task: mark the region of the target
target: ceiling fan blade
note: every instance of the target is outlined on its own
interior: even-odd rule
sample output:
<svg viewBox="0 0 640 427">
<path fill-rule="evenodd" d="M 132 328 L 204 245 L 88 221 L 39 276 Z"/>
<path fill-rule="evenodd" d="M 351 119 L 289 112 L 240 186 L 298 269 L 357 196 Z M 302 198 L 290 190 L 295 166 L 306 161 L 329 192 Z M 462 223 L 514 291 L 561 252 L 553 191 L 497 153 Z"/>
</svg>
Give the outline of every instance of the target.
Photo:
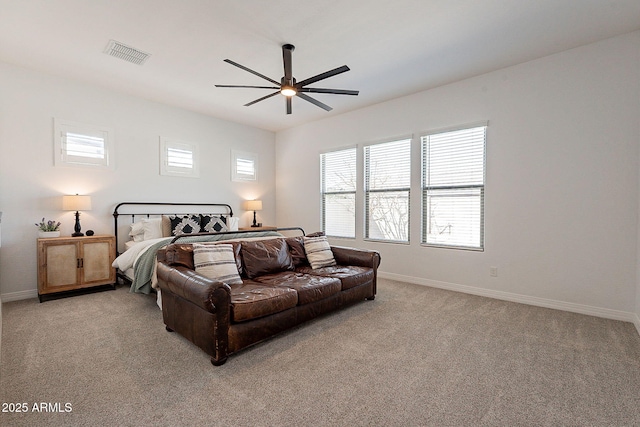
<svg viewBox="0 0 640 427">
<path fill-rule="evenodd" d="M 268 86 L 257 86 L 237 85 L 217 85 L 216 83 L 215 87 L 226 88 L 247 88 L 266 89 L 281 89 L 278 87 Z"/>
<path fill-rule="evenodd" d="M 282 46 L 283 57 L 284 73 L 284 77 L 285 81 L 290 82 L 292 81 L 292 51 L 296 48 L 290 44 L 286 44 Z"/>
<path fill-rule="evenodd" d="M 296 85 L 297 89 L 302 87 L 333 76 L 343 73 L 350 70 L 348 66 L 345 65 L 309 78 L 299 82 Z"/>
<path fill-rule="evenodd" d="M 299 90 L 300 92 L 319 93 L 333 94 L 348 95 L 358 95 L 360 91 L 354 90 L 329 89 L 315 88 L 300 88 Z"/>
<path fill-rule="evenodd" d="M 333 108 L 301 92 L 297 92 L 296 96 L 298 96 L 303 99 L 327 111 L 331 111 L 332 109 Z"/>
<path fill-rule="evenodd" d="M 281 84 L 280 83 L 266 76 L 248 68 L 231 60 L 225 58 L 224 62 L 226 62 L 237 67 L 257 76 L 262 78 L 275 84 L 279 86 Z"/>
<path fill-rule="evenodd" d="M 287 96 L 286 98 L 285 96 L 286 102 L 286 114 L 292 114 L 292 97 Z"/>
<path fill-rule="evenodd" d="M 244 105 L 245 106 L 249 106 L 261 101 L 262 101 L 276 95 L 280 93 L 280 91 L 276 91 L 276 92 L 270 94 L 255 100 Z"/>
</svg>

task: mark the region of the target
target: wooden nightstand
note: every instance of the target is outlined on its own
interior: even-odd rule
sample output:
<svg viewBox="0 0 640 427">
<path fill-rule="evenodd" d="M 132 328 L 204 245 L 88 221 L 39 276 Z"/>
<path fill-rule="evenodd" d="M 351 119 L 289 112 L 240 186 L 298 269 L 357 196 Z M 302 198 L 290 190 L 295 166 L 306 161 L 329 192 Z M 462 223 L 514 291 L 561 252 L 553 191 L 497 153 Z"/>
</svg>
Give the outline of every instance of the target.
<svg viewBox="0 0 640 427">
<path fill-rule="evenodd" d="M 248 230 L 255 231 L 275 230 L 278 228 L 274 226 L 264 226 L 254 227 L 248 226 L 250 227 L 239 227 L 239 230 L 242 231 L 250 231 Z"/>
<path fill-rule="evenodd" d="M 115 290 L 116 275 L 112 264 L 115 258 L 115 236 L 103 235 L 98 236 L 46 238 L 37 238 L 38 254 L 38 295 L 40 303 L 62 292 L 72 294 L 67 291 L 73 291 L 105 285 L 111 285 Z"/>
</svg>

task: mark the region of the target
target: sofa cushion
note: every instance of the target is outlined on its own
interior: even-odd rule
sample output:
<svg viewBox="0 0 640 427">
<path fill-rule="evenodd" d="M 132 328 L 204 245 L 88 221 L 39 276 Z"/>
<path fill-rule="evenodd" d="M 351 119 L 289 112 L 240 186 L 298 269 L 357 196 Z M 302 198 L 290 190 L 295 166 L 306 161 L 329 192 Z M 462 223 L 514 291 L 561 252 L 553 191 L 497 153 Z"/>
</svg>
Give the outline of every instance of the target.
<svg viewBox="0 0 640 427">
<path fill-rule="evenodd" d="M 305 274 L 336 278 L 340 279 L 342 286 L 342 290 L 346 290 L 370 281 L 373 281 L 374 277 L 374 273 L 373 269 L 369 267 L 351 266 L 335 265 L 337 266 L 330 266 L 317 269 L 313 269 L 309 267 L 303 267 L 296 269 L 296 272 Z"/>
<path fill-rule="evenodd" d="M 293 289 L 298 293 L 298 305 L 302 305 L 323 299 L 341 291 L 341 281 L 337 278 L 306 274 L 291 271 L 265 275 L 255 278 L 256 281 L 274 287 L 283 287 Z"/>
<path fill-rule="evenodd" d="M 298 301 L 298 295 L 294 289 L 283 287 L 273 287 L 251 281 L 247 279 L 244 283 L 231 285 L 231 320 L 234 322 L 240 322 L 257 318 L 280 312 L 296 306 Z"/>
<path fill-rule="evenodd" d="M 261 275 L 294 269 L 292 259 L 288 249 L 288 246 L 284 238 L 271 239 L 254 241 L 241 241 L 242 248 L 241 250 L 244 270 L 247 278 L 254 278 Z"/>
<path fill-rule="evenodd" d="M 206 245 L 193 243 L 193 255 L 195 270 L 198 273 L 215 280 L 229 284 L 241 284 L 242 282 L 238 271 L 232 244 L 222 244 Z"/>
<path fill-rule="evenodd" d="M 305 236 L 304 239 L 304 246 L 307 258 L 312 268 L 315 269 L 328 266 L 337 265 L 326 236 L 309 237 Z"/>
</svg>

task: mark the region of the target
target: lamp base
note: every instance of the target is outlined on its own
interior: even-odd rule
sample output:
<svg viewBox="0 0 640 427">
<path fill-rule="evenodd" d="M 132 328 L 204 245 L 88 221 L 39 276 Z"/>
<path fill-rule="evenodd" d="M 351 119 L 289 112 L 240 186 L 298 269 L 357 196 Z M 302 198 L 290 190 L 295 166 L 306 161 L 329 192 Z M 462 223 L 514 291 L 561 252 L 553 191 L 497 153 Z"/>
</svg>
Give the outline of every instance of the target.
<svg viewBox="0 0 640 427">
<path fill-rule="evenodd" d="M 75 231 L 72 235 L 72 237 L 80 237 L 85 235 L 81 232 L 81 228 L 80 221 L 79 217 L 80 217 L 79 211 L 76 211 L 75 216 L 75 220 L 74 231 Z"/>
</svg>

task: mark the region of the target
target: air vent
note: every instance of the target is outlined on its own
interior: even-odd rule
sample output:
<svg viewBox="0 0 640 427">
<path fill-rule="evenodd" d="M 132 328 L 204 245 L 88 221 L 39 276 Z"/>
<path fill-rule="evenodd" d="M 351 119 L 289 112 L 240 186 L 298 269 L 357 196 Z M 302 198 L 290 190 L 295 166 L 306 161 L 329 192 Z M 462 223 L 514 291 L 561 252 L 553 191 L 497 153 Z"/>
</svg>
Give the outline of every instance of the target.
<svg viewBox="0 0 640 427">
<path fill-rule="evenodd" d="M 143 52 L 139 50 L 123 44 L 114 40 L 111 40 L 105 49 L 104 53 L 108 54 L 117 58 L 139 65 L 143 65 L 150 55 L 150 54 Z"/>
</svg>

